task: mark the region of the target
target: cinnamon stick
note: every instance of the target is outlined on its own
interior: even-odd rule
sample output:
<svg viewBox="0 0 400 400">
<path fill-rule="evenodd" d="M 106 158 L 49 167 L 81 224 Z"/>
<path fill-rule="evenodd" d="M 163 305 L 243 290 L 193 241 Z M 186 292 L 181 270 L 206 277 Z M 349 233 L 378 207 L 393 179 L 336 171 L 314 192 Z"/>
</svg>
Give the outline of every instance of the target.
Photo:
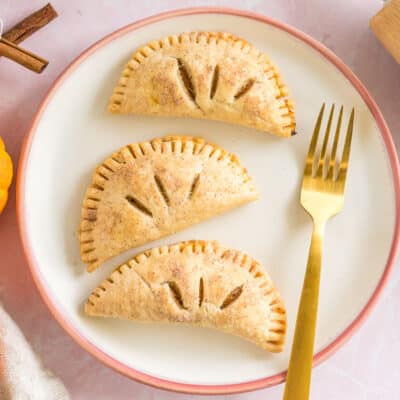
<svg viewBox="0 0 400 400">
<path fill-rule="evenodd" d="M 3 38 L 0 38 L 0 54 L 37 73 L 41 73 L 48 64 L 48 62 L 40 57 L 26 50 L 7 40 Z"/>
<path fill-rule="evenodd" d="M 27 17 L 20 22 L 2 35 L 3 38 L 7 40 L 16 44 L 21 42 L 30 36 L 35 32 L 41 28 L 46 25 L 59 15 L 57 13 L 54 9 L 50 3 L 45 6 Z"/>
<path fill-rule="evenodd" d="M 0 38 L 0 57 L 4 56 L 14 61 L 35 72 L 40 73 L 45 69 L 49 62 L 40 57 L 18 46 L 18 44 L 30 36 L 35 32 L 57 17 L 57 13 L 49 2 L 47 5 L 30 15 L 6 32 Z"/>
</svg>

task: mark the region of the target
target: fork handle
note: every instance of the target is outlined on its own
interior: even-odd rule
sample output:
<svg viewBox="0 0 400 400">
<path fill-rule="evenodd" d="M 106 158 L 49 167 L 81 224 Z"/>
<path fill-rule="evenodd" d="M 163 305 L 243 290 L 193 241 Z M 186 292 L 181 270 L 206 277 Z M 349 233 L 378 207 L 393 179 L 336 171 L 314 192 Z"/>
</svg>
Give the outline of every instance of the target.
<svg viewBox="0 0 400 400">
<path fill-rule="evenodd" d="M 297 317 L 294 337 L 288 370 L 283 400 L 309 400 L 309 395 L 312 365 L 315 334 L 317 318 L 319 292 L 323 236 L 325 222 L 314 221 L 314 224 L 306 272 L 303 285 Z"/>
</svg>

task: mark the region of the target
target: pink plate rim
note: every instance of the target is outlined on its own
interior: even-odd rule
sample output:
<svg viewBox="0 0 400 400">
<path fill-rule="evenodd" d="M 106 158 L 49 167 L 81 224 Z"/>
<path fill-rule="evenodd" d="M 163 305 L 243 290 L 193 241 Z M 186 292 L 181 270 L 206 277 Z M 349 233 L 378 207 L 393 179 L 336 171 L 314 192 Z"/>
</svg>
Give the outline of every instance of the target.
<svg viewBox="0 0 400 400">
<path fill-rule="evenodd" d="M 174 10 L 159 14 L 137 21 L 118 30 L 95 43 L 74 60 L 61 74 L 51 87 L 38 109 L 23 143 L 18 167 L 17 180 L 17 212 L 19 229 L 26 258 L 35 283 L 45 303 L 54 317 L 68 334 L 87 351 L 104 363 L 115 370 L 137 381 L 162 389 L 193 394 L 230 394 L 256 390 L 278 384 L 285 380 L 285 372 L 257 380 L 237 384 L 219 385 L 200 385 L 186 384 L 158 378 L 141 372 L 127 366 L 112 358 L 86 339 L 63 315 L 62 310 L 50 296 L 46 283 L 40 272 L 37 262 L 34 258 L 26 228 L 26 208 L 24 192 L 27 166 L 31 147 L 37 126 L 46 107 L 54 94 L 63 82 L 80 63 L 97 50 L 113 40 L 127 33 L 150 24 L 166 19 L 174 17 L 205 13 L 233 15 L 260 21 L 284 31 L 304 42 L 316 50 L 339 70 L 348 80 L 358 92 L 365 102 L 375 119 L 381 133 L 390 161 L 392 171 L 396 205 L 395 228 L 392 244 L 385 269 L 373 294 L 363 309 L 350 325 L 331 343 L 314 356 L 314 365 L 318 364 L 332 354 L 349 339 L 360 326 L 371 311 L 387 282 L 395 261 L 397 252 L 399 248 L 400 229 L 399 222 L 400 196 L 400 170 L 397 155 L 389 129 L 377 105 L 362 83 L 349 68 L 335 54 L 320 43 L 306 34 L 290 26 L 256 13 L 228 8 L 199 7 Z"/>
</svg>

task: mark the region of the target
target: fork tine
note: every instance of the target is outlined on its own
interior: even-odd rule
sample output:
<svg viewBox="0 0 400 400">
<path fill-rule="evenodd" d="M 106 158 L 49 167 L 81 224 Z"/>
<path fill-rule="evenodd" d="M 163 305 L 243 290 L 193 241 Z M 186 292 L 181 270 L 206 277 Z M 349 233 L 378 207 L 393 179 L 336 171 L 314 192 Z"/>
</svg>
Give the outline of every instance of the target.
<svg viewBox="0 0 400 400">
<path fill-rule="evenodd" d="M 340 167 L 338 179 L 343 180 L 343 182 L 346 178 L 347 172 L 350 153 L 350 150 L 352 138 L 354 122 L 354 118 L 355 112 L 354 108 L 353 108 L 349 119 L 345 142 L 342 155 L 342 159 L 340 163 Z"/>
<path fill-rule="evenodd" d="M 331 126 L 334 112 L 335 106 L 336 105 L 332 104 L 326 128 L 320 157 L 319 159 L 317 172 L 316 176 L 321 177 L 323 177 L 324 171 L 324 167 L 326 163 L 326 159 L 327 147 L 329 139 Z"/>
<path fill-rule="evenodd" d="M 335 170 L 336 160 L 337 149 L 339 140 L 341 126 L 343 113 L 343 104 L 340 109 L 335 135 L 332 149 L 331 154 L 329 166 L 327 179 L 333 179 Z"/>
<path fill-rule="evenodd" d="M 315 125 L 314 130 L 307 157 L 306 164 L 304 172 L 304 175 L 312 175 L 314 162 L 315 153 L 316 149 L 321 125 L 325 107 L 325 103 L 323 103 L 321 108 Z"/>
</svg>

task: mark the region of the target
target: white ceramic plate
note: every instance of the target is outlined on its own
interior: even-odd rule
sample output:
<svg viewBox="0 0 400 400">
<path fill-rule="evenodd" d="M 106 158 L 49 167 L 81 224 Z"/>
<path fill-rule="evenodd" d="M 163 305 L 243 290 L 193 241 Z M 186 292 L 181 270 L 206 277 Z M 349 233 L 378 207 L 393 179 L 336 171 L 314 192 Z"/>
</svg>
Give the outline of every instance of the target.
<svg viewBox="0 0 400 400">
<path fill-rule="evenodd" d="M 301 33 L 261 17 L 240 12 L 204 9 L 180 11 L 155 17 L 123 29 L 99 43 L 76 60 L 58 81 L 40 109 L 24 147 L 19 172 L 18 204 L 22 237 L 35 280 L 52 312 L 70 334 L 88 350 L 111 366 L 136 379 L 165 388 L 195 392 L 230 392 L 253 389 L 281 381 L 287 366 L 297 307 L 307 256 L 311 230 L 311 221 L 299 204 L 299 190 L 305 156 L 316 116 L 322 102 L 344 104 L 346 112 L 355 106 L 356 120 L 344 211 L 328 224 L 324 256 L 316 349 L 320 360 L 341 344 L 360 322 L 380 291 L 392 263 L 397 242 L 396 220 L 397 163 L 388 131 L 377 108 L 356 78 L 327 50 Z M 154 246 L 190 239 L 216 239 L 225 245 L 244 250 L 263 263 L 282 294 L 287 306 L 289 330 L 285 352 L 277 355 L 269 354 L 245 341 L 208 329 L 162 325 L 144 325 L 118 320 L 89 318 L 83 315 L 82 305 L 89 293 L 121 262 L 143 248 L 132 250 L 112 260 L 89 276 L 79 257 L 77 233 L 82 198 L 95 167 L 113 151 L 131 142 L 143 141 L 170 133 L 201 136 L 238 155 L 251 174 L 261 194 L 259 201 L 154 243 Z M 135 49 L 152 40 L 169 34 L 193 30 L 229 31 L 249 41 L 268 54 L 280 69 L 297 104 L 297 136 L 286 140 L 241 127 L 210 121 L 110 115 L 106 110 L 107 102 L 124 64 Z"/>
</svg>

